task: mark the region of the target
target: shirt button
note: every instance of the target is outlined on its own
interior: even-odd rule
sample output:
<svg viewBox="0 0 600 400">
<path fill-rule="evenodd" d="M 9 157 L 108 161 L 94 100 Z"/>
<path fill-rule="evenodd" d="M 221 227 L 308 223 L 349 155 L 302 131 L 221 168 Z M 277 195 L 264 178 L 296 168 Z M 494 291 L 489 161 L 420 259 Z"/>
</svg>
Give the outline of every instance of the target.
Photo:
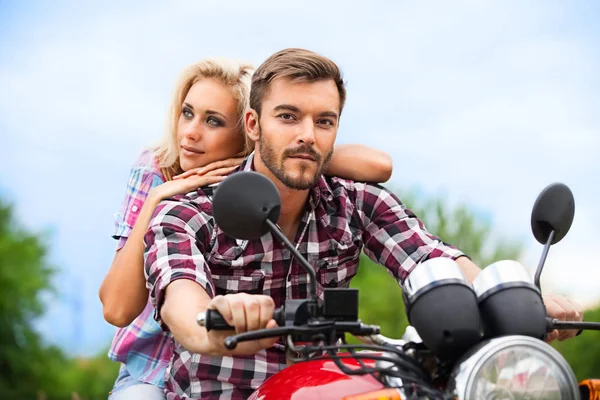
<svg viewBox="0 0 600 400">
<path fill-rule="evenodd" d="M 133 212 L 137 212 L 138 210 L 138 206 L 134 205 L 132 208 L 132 210 Z"/>
</svg>

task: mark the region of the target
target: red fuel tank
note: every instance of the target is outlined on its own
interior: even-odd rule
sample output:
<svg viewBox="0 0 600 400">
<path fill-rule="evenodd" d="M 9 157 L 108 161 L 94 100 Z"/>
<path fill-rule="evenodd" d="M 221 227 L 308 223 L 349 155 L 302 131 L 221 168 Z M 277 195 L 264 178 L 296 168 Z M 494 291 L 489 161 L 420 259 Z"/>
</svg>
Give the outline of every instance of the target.
<svg viewBox="0 0 600 400">
<path fill-rule="evenodd" d="M 316 360 L 299 363 L 286 368 L 270 378 L 250 396 L 248 400 L 340 400 L 345 396 L 379 390 L 384 386 L 370 375 L 358 375 L 350 376 L 345 374 L 330 360 Z M 349 358 L 340 360 L 347 366 L 354 369 L 360 367 L 359 363 L 354 359 Z M 364 364 L 370 367 L 374 367 L 374 361 L 368 360 L 363 360 Z M 350 354 L 347 353 L 337 353 L 341 356 Z"/>
</svg>

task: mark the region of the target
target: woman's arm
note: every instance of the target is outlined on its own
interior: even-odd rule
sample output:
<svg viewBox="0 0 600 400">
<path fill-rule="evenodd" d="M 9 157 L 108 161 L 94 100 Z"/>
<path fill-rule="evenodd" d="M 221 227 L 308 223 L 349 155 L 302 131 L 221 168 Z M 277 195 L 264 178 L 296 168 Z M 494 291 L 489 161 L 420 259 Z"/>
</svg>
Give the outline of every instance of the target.
<svg viewBox="0 0 600 400">
<path fill-rule="evenodd" d="M 123 247 L 116 252 L 111 266 L 100 287 L 99 296 L 103 306 L 104 317 L 107 322 L 118 327 L 124 327 L 130 324 L 143 310 L 148 300 L 148 292 L 143 268 L 144 264 L 143 256 L 145 247 L 143 239 L 155 208 L 162 199 L 151 192 L 143 205 L 133 229 Z"/>
<path fill-rule="evenodd" d="M 386 182 L 391 177 L 392 171 L 392 158 L 385 152 L 371 148 L 367 146 L 356 144 L 337 145 L 335 148 L 327 169 L 326 174 L 356 181 L 373 182 Z"/>
<path fill-rule="evenodd" d="M 143 310 L 148 300 L 148 293 L 144 271 L 144 261 L 143 257 L 145 249 L 144 237 L 156 206 L 163 200 L 178 194 L 187 193 L 197 188 L 219 182 L 225 178 L 236 166 L 222 167 L 216 169 L 199 171 L 200 175 L 192 175 L 185 178 L 166 182 L 151 189 L 145 200 L 132 230 L 123 247 L 116 253 L 111 266 L 99 290 L 99 296 L 103 306 L 104 317 L 107 322 L 118 327 L 124 327 L 130 324 Z"/>
</svg>

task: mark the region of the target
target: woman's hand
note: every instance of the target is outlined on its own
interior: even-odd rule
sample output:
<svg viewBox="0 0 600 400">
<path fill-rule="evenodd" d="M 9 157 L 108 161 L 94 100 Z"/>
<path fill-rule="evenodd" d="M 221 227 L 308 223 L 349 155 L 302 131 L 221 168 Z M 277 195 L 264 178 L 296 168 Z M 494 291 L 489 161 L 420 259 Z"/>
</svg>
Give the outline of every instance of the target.
<svg viewBox="0 0 600 400">
<path fill-rule="evenodd" d="M 178 180 L 187 178 L 194 175 L 203 176 L 208 175 L 215 172 L 215 171 L 228 168 L 230 171 L 239 166 L 243 162 L 244 158 L 229 158 L 231 159 L 222 160 L 213 162 L 203 167 L 195 168 L 173 177 L 173 180 Z"/>
<path fill-rule="evenodd" d="M 178 194 L 186 194 L 200 187 L 220 182 L 228 176 L 233 170 L 239 166 L 243 159 L 231 159 L 214 162 L 206 166 L 189 170 L 182 174 L 175 176 L 172 181 L 168 181 L 152 189 L 150 195 L 156 201 L 160 201 L 169 198 Z"/>
</svg>

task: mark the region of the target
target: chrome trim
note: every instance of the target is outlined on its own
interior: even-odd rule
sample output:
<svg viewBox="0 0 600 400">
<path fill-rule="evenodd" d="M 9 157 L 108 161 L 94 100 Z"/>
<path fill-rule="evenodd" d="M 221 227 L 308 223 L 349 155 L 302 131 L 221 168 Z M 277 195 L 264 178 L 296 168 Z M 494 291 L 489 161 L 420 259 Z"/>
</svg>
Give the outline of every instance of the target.
<svg viewBox="0 0 600 400">
<path fill-rule="evenodd" d="M 483 269 L 473 281 L 472 285 L 479 300 L 481 301 L 491 294 L 490 291 L 501 288 L 508 283 L 518 286 L 522 286 L 529 287 L 539 292 L 535 286 L 531 277 L 523 265 L 516 261 L 510 260 L 502 260 L 494 263 Z"/>
<path fill-rule="evenodd" d="M 449 280 L 456 281 L 460 281 L 468 284 L 464 275 L 458 264 L 453 259 L 439 257 L 437 258 L 429 259 L 419 264 L 413 269 L 405 280 L 403 286 L 403 291 L 408 301 L 412 301 L 419 291 L 430 286 L 436 286 L 433 284 Z"/>
<path fill-rule="evenodd" d="M 206 317 L 206 312 L 201 312 L 197 314 L 196 319 L 197 324 L 202 327 L 205 327 Z"/>
<path fill-rule="evenodd" d="M 473 390 L 474 379 L 480 371 L 485 362 L 487 361 L 498 352 L 514 346 L 521 346 L 530 347 L 539 351 L 554 361 L 569 385 L 570 399 L 580 400 L 580 396 L 578 387 L 578 383 L 572 369 L 564 358 L 559 352 L 543 341 L 525 336 L 506 336 L 493 339 L 481 343 L 466 354 L 461 361 L 457 363 L 448 380 L 448 390 L 455 395 L 461 400 L 472 400 L 465 397 Z"/>
<path fill-rule="evenodd" d="M 403 341 L 408 342 L 416 343 L 417 344 L 422 343 L 422 340 L 416 329 L 411 325 L 408 325 L 402 338 Z"/>
<path fill-rule="evenodd" d="M 355 337 L 364 343 L 378 345 L 382 346 L 389 345 L 401 348 L 406 344 L 406 341 L 401 339 L 392 339 L 380 334 L 375 335 L 365 336 L 357 336 Z"/>
</svg>

